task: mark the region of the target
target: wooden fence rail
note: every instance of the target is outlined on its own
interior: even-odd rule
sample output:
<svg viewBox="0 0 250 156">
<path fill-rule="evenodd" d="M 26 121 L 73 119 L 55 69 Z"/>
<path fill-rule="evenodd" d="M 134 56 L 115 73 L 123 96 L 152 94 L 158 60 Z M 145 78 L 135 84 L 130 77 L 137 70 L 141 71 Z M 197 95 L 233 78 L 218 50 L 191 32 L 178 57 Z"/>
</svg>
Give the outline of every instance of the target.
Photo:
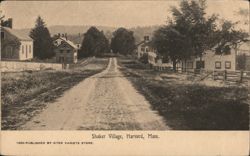
<svg viewBox="0 0 250 156">
<path fill-rule="evenodd" d="M 182 69 L 181 67 L 177 67 L 176 70 L 178 72 L 185 73 L 189 75 L 196 76 L 194 77 L 199 77 L 200 80 L 203 80 L 209 77 L 213 78 L 213 80 L 221 80 L 225 81 L 230 82 L 244 83 L 250 81 L 250 71 L 231 71 L 223 70 L 225 71 L 220 70 L 208 71 L 209 70 L 199 69 L 188 69 L 190 68 Z M 160 71 L 169 70 L 173 70 L 173 68 L 169 67 L 164 67 L 154 66 L 153 69 Z"/>
<path fill-rule="evenodd" d="M 241 83 L 246 81 L 249 80 L 250 80 L 250 72 L 246 71 L 229 71 L 223 70 L 225 71 L 213 71 L 213 79 L 216 80 L 221 80 L 226 81 L 237 82 Z"/>
</svg>

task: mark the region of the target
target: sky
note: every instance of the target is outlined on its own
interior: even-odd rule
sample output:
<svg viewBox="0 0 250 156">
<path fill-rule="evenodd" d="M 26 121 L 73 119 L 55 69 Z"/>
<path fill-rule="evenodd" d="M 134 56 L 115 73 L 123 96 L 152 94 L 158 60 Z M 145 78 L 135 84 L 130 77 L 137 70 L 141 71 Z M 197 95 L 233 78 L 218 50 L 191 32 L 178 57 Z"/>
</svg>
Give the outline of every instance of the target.
<svg viewBox="0 0 250 156">
<path fill-rule="evenodd" d="M 171 15 L 170 8 L 172 6 L 178 6 L 180 1 L 176 0 L 160 0 L 156 1 L 45 1 L 5 1 L 0 4 L 0 9 L 5 16 L 13 18 L 13 28 L 30 28 L 34 27 L 37 16 L 40 15 L 44 20 L 48 26 L 57 25 L 94 25 L 98 26 L 129 27 L 159 25 L 165 24 L 167 20 L 167 17 Z M 241 20 L 245 19 L 235 13 L 240 9 L 249 9 L 248 1 L 244 0 L 207 0 L 207 12 L 209 15 L 213 13 L 217 14 L 224 18 L 234 21 Z"/>
</svg>

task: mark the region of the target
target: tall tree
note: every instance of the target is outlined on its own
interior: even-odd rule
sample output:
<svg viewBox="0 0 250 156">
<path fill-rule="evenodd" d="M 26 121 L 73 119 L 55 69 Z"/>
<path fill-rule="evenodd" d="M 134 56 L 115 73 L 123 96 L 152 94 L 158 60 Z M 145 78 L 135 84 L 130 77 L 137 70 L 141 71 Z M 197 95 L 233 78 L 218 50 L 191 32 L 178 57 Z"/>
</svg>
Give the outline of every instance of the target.
<svg viewBox="0 0 250 156">
<path fill-rule="evenodd" d="M 45 24 L 45 23 L 41 17 L 39 15 L 38 18 L 37 17 L 35 28 L 32 29 L 30 33 L 30 37 L 33 39 L 34 43 L 34 56 L 40 59 L 44 59 L 53 57 L 54 56 L 53 45 L 53 41 L 51 37 L 48 29 Z"/>
<path fill-rule="evenodd" d="M 111 40 L 111 48 L 114 53 L 127 54 L 132 53 L 135 48 L 135 39 L 132 31 L 130 31 L 124 28 L 118 28 L 113 34 L 113 38 Z"/>
<path fill-rule="evenodd" d="M 205 13 L 206 5 L 205 0 L 201 0 L 197 1 L 194 0 L 190 1 L 185 0 L 181 2 L 179 10 L 175 7 L 172 8 L 172 13 L 174 20 L 176 24 L 176 28 L 180 33 L 184 35 L 189 36 L 192 42 L 192 46 L 194 51 L 193 55 L 200 57 L 201 61 L 204 53 L 212 48 L 216 45 L 216 43 L 214 39 L 215 37 L 216 24 L 217 16 L 214 15 L 206 17 L 206 11 Z"/>
<path fill-rule="evenodd" d="M 163 27 L 155 31 L 153 38 L 153 45 L 157 50 L 163 57 L 167 61 L 169 57 L 173 63 L 173 68 L 175 72 L 176 70 L 176 65 L 178 61 L 183 59 L 187 59 L 192 55 L 189 53 L 193 51 L 190 43 L 190 39 L 186 36 L 181 34 L 180 32 L 176 30 L 175 25 L 170 25 Z"/>
<path fill-rule="evenodd" d="M 248 39 L 247 39 L 249 35 L 245 32 L 241 30 L 236 30 L 235 27 L 236 23 L 232 23 L 231 21 L 223 20 L 223 24 L 222 24 L 221 28 L 216 31 L 216 37 L 215 39 L 217 43 L 216 52 L 217 54 L 221 54 L 226 53 L 232 48 L 234 48 L 236 51 L 237 49 L 239 44 L 242 42 L 248 41 Z"/>
<path fill-rule="evenodd" d="M 104 31 L 100 31 L 95 27 L 90 27 L 86 33 L 84 34 L 84 38 L 82 42 L 82 45 L 79 51 L 79 57 L 95 56 L 99 56 L 102 55 L 102 54 L 110 51 L 109 42 L 107 38 L 105 36 L 103 32 Z"/>
</svg>

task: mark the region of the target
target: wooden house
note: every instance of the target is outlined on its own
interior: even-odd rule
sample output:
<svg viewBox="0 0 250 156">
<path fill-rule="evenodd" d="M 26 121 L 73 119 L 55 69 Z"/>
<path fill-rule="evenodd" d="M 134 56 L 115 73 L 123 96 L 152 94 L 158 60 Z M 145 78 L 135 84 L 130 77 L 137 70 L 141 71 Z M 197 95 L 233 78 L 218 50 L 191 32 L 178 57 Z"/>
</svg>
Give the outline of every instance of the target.
<svg viewBox="0 0 250 156">
<path fill-rule="evenodd" d="M 28 35 L 23 32 L 7 27 L 1 27 L 1 59 L 10 60 L 29 60 L 33 58 L 33 41 Z"/>
<path fill-rule="evenodd" d="M 56 58 L 56 62 L 63 63 L 68 63 L 68 64 L 72 63 L 76 63 L 77 61 L 77 54 L 78 48 L 74 43 L 67 39 L 67 35 L 61 35 L 63 36 L 58 36 L 53 42 L 56 48 L 55 49 Z"/>
</svg>

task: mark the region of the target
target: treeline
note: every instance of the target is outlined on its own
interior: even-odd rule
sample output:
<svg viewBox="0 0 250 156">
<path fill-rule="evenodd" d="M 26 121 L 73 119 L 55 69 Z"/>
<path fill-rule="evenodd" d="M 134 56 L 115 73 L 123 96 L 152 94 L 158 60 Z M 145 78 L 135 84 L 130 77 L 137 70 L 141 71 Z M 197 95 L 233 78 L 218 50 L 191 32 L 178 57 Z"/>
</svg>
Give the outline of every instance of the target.
<svg viewBox="0 0 250 156">
<path fill-rule="evenodd" d="M 84 38 L 82 42 L 82 45 L 79 51 L 79 57 L 97 56 L 101 56 L 106 53 L 111 53 L 127 55 L 127 54 L 131 54 L 135 48 L 135 39 L 132 31 L 130 31 L 124 28 L 119 28 L 115 31 L 112 33 L 112 37 L 110 43 L 109 41 L 104 34 L 103 31 L 99 31 L 96 27 L 92 27 L 84 34 Z"/>
<path fill-rule="evenodd" d="M 105 36 L 104 32 L 97 29 L 96 27 L 92 26 L 87 31 L 83 36 L 83 40 L 81 44 L 81 46 L 78 52 L 78 57 L 80 58 L 92 56 L 101 56 L 106 53 L 110 53 L 111 52 L 117 54 L 117 53 L 125 55 L 127 54 L 131 54 L 135 48 L 135 40 L 133 32 L 128 30 L 124 28 L 119 28 L 115 31 L 108 35 L 112 36 L 111 40 L 110 40 Z M 34 57 L 41 59 L 45 59 L 53 57 L 55 55 L 54 52 L 53 40 L 47 27 L 45 23 L 41 17 L 39 16 L 36 21 L 36 23 L 35 27 L 31 30 L 30 35 L 34 42 Z"/>
</svg>

